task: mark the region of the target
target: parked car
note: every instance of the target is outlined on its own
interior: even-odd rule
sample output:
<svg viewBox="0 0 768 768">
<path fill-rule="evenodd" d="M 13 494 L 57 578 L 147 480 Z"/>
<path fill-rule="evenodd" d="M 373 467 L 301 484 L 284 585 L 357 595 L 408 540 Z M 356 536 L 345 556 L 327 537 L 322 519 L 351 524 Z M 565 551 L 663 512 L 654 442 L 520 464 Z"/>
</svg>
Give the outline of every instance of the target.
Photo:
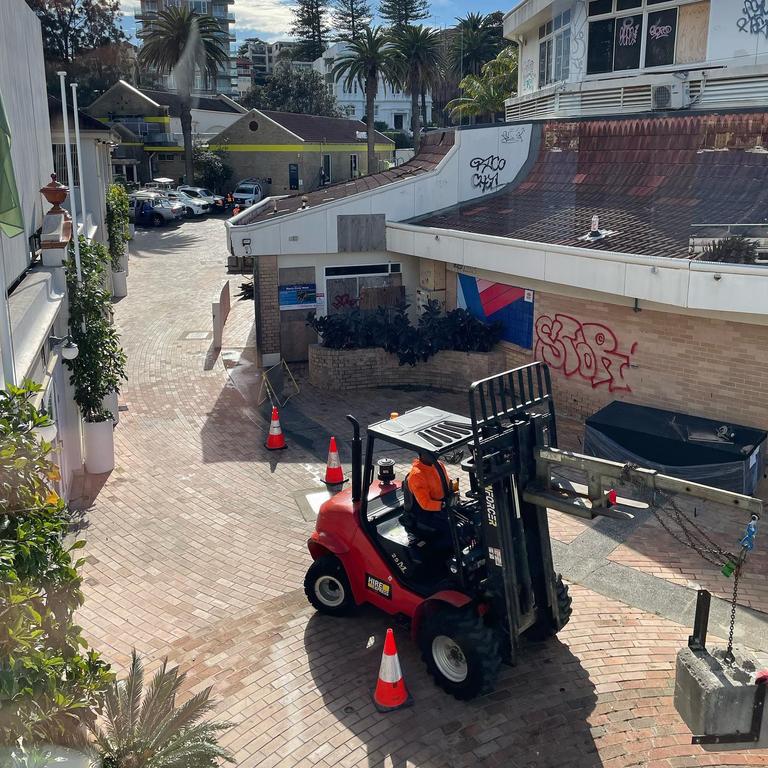
<svg viewBox="0 0 768 768">
<path fill-rule="evenodd" d="M 245 179 L 238 184 L 233 194 L 234 203 L 242 209 L 250 206 L 262 200 L 263 196 L 263 191 L 259 182 L 254 179 Z"/>
<path fill-rule="evenodd" d="M 158 226 L 182 219 L 185 215 L 185 208 L 180 203 L 171 201 L 162 194 L 150 192 L 139 192 L 129 196 L 129 216 L 134 223 Z"/>
<path fill-rule="evenodd" d="M 177 202 L 185 207 L 185 213 L 187 217 L 202 216 L 208 213 L 210 209 L 209 203 L 199 198 L 195 198 L 182 191 L 172 190 L 165 193 L 168 199 L 173 202 Z"/>
<path fill-rule="evenodd" d="M 209 211 L 212 213 L 223 213 L 225 209 L 225 198 L 214 194 L 210 190 L 206 188 L 183 185 L 177 187 L 177 191 L 183 192 L 194 199 L 206 202 L 210 205 Z"/>
</svg>

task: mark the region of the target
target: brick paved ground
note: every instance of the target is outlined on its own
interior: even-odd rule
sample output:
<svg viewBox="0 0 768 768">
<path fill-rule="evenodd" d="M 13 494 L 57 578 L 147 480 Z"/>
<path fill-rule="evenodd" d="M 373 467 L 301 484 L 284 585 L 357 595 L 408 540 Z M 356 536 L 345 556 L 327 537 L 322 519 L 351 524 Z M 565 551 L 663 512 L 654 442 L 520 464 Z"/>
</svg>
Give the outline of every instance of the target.
<svg viewBox="0 0 768 768">
<path fill-rule="evenodd" d="M 115 307 L 129 357 L 129 381 L 120 400 L 127 408 L 116 431 L 117 469 L 107 478 L 91 478 L 88 491 L 96 500 L 87 511 L 86 604 L 78 616 L 92 642 L 121 668 L 134 645 L 155 663 L 166 654 L 189 671 L 188 688 L 193 692 L 213 683 L 220 702 L 217 713 L 235 723 L 224 739 L 242 766 L 339 766 L 556 768 L 560 766 L 678 768 L 703 765 L 768 765 L 768 751 L 711 754 L 690 745 L 690 736 L 671 705 L 675 651 L 687 639 L 688 628 L 574 585 L 574 616 L 557 641 L 527 647 L 522 664 L 504 670 L 496 693 L 462 705 L 433 688 L 404 629 L 396 628 L 402 663 L 416 702 L 414 708 L 382 716 L 374 712 L 371 700 L 387 618 L 368 609 L 349 620 L 333 620 L 313 614 L 300 586 L 309 561 L 304 542 L 310 530 L 289 495 L 310 486 L 323 469 L 310 436 L 276 456 L 263 450 L 264 433 L 247 364 L 235 365 L 250 335 L 245 306 L 236 303 L 223 354 L 217 357 L 210 350 L 210 300 L 224 278 L 223 223 L 213 220 L 184 224 L 180 229 L 139 232 L 130 266 L 130 295 Z M 333 431 L 350 410 L 366 420 L 377 413 L 386 417 L 396 396 L 399 411 L 423 401 L 425 393 L 388 391 L 325 396 L 321 405 L 308 388 L 288 409 L 310 407 L 313 418 Z M 581 521 L 560 520 L 552 526 L 564 543 L 590 531 Z"/>
</svg>

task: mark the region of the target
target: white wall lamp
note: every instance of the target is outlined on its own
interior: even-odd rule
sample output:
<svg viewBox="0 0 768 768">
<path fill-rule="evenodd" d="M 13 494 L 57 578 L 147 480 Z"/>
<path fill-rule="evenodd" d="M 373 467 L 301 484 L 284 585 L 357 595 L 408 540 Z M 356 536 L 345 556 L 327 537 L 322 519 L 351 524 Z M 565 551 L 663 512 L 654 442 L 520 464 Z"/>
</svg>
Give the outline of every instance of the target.
<svg viewBox="0 0 768 768">
<path fill-rule="evenodd" d="M 79 353 L 79 349 L 69 335 L 63 337 L 49 336 L 49 345 L 51 350 L 58 348 L 63 359 L 70 360 L 76 359 Z"/>
</svg>

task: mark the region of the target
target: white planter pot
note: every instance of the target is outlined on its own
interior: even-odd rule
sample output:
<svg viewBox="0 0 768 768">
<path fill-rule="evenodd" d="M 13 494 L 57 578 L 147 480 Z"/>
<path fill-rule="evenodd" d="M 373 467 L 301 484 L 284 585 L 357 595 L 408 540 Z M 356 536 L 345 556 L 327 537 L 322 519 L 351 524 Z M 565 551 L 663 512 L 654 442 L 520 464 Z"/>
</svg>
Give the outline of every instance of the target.
<svg viewBox="0 0 768 768">
<path fill-rule="evenodd" d="M 120 271 L 124 272 L 128 275 L 129 267 L 129 247 L 126 241 L 124 252 L 120 259 Z"/>
<path fill-rule="evenodd" d="M 130 223 L 128 227 L 129 233 L 130 238 L 133 239 L 135 235 L 135 224 L 131 223 Z"/>
<path fill-rule="evenodd" d="M 41 260 L 43 265 L 47 267 L 62 267 L 64 264 L 67 257 L 67 248 L 50 248 L 41 250 Z"/>
<path fill-rule="evenodd" d="M 112 292 L 114 298 L 122 298 L 127 296 L 127 272 L 123 271 L 112 272 L 112 280 L 113 288 Z"/>
<path fill-rule="evenodd" d="M 103 398 L 102 404 L 104 408 L 112 413 L 114 425 L 115 424 L 119 423 L 119 413 L 118 392 L 111 392 Z"/>
<path fill-rule="evenodd" d="M 114 438 L 113 434 L 114 424 L 110 419 L 103 422 L 84 422 L 85 469 L 88 473 L 99 474 L 112 471 L 115 465 L 114 458 Z"/>
</svg>

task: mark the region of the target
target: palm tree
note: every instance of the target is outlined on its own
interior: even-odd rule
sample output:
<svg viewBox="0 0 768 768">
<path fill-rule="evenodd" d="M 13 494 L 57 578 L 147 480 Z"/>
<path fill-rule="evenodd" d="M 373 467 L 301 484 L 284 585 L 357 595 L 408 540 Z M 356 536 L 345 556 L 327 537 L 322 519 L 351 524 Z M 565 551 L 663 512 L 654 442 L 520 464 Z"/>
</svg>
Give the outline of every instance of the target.
<svg viewBox="0 0 768 768">
<path fill-rule="evenodd" d="M 176 696 L 185 679 L 185 674 L 180 674 L 177 668 L 168 669 L 166 658 L 143 696 L 144 678 L 143 666 L 134 650 L 128 676 L 125 680 L 112 683 L 105 696 L 104 717 L 106 722 L 103 729 L 95 725 L 91 729 L 105 768 L 213 768 L 219 765 L 219 760 L 234 761 L 230 753 L 217 745 L 217 734 L 228 728 L 230 724 L 215 722 L 199 722 L 213 707 L 209 688 L 193 696 L 183 705 L 176 707 Z"/>
<path fill-rule="evenodd" d="M 229 57 L 227 36 L 216 19 L 208 15 L 201 15 L 185 7 L 171 6 L 157 15 L 139 53 L 139 64 L 153 68 L 162 73 L 173 73 L 180 101 L 180 116 L 184 145 L 186 181 L 191 184 L 194 177 L 191 115 L 192 91 L 196 67 L 215 80 L 218 68 L 228 62 Z"/>
<path fill-rule="evenodd" d="M 457 18 L 458 23 L 454 31 L 451 57 L 453 69 L 460 78 L 468 74 L 478 76 L 484 64 L 495 57 L 503 45 L 503 38 L 499 36 L 496 22 L 492 14 L 485 16 L 479 13 L 471 12 L 464 18 Z"/>
<path fill-rule="evenodd" d="M 411 97 L 411 128 L 413 135 L 415 152 L 418 152 L 420 139 L 419 97 L 426 88 L 434 82 L 442 67 L 442 58 L 439 32 L 421 25 L 415 26 L 408 25 L 394 29 L 391 35 L 394 58 L 399 70 L 400 83 Z"/>
<path fill-rule="evenodd" d="M 504 111 L 505 100 L 516 93 L 517 83 L 518 47 L 513 45 L 501 51 L 496 58 L 483 65 L 481 76 L 468 75 L 458 84 L 464 95 L 449 102 L 446 108 L 450 111 L 451 117 L 468 117 L 488 116 L 491 122 L 495 122 L 497 114 Z"/>
<path fill-rule="evenodd" d="M 332 71 L 334 77 L 337 82 L 343 78 L 346 86 L 350 87 L 356 82 L 360 85 L 366 95 L 366 110 L 368 173 L 372 172 L 376 169 L 374 115 L 375 100 L 378 90 L 378 84 L 380 77 L 384 82 L 398 83 L 398 69 L 392 53 L 392 47 L 384 30 L 380 27 L 366 27 L 357 39 L 349 41 L 344 52 L 339 58 Z"/>
</svg>

